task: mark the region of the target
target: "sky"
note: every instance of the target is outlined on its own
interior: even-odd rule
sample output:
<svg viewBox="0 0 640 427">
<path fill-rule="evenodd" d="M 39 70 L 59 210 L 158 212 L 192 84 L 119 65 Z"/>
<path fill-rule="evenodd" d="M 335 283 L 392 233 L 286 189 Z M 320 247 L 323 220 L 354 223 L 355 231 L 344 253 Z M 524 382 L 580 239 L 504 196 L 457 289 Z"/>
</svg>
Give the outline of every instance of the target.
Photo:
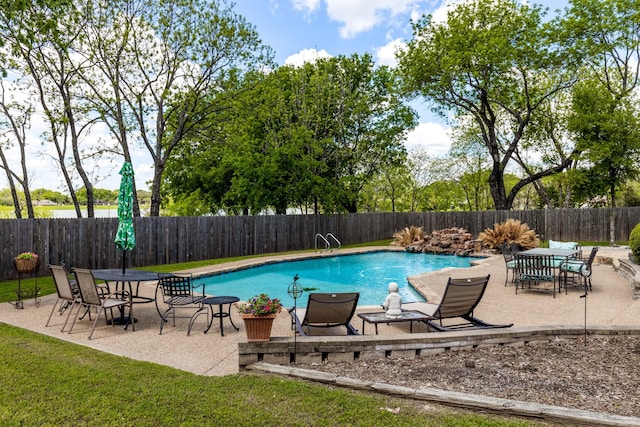
<svg viewBox="0 0 640 427">
<path fill-rule="evenodd" d="M 411 20 L 419 18 L 423 14 L 433 14 L 435 19 L 445 19 L 447 6 L 465 0 L 236 0 L 235 11 L 246 18 L 256 29 L 263 43 L 273 48 L 277 64 L 297 64 L 319 57 L 370 53 L 378 65 L 395 66 L 394 52 L 411 38 Z M 407 137 L 406 145 L 408 150 L 424 146 L 432 156 L 445 155 L 450 146 L 449 126 L 441 119 L 431 113 L 429 105 L 423 101 L 415 100 L 410 103 L 420 116 L 420 123 Z M 35 154 L 40 148 L 38 135 L 44 128 L 44 122 L 34 120 L 30 147 L 33 152 L 33 159 L 30 163 L 32 177 L 31 188 L 45 188 L 66 192 L 51 160 L 44 156 Z M 152 163 L 145 149 L 133 148 L 133 159 L 137 189 L 147 189 L 153 174 Z M 106 178 L 95 184 L 98 188 L 117 189 L 119 185 L 119 163 L 101 163 L 95 173 Z M 530 2 L 547 7 L 552 11 L 567 6 L 567 0 L 539 0 Z M 7 188 L 6 178 L 1 177 L 0 188 Z"/>
</svg>

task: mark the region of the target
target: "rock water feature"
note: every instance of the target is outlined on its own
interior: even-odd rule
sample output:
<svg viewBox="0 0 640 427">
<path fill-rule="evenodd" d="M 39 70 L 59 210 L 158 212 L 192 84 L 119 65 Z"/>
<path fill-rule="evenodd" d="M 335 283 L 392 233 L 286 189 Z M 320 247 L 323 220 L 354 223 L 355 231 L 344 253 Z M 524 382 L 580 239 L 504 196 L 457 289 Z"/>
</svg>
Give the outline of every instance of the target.
<svg viewBox="0 0 640 427">
<path fill-rule="evenodd" d="M 472 235 L 466 229 L 453 227 L 440 230 L 433 231 L 422 240 L 414 241 L 410 245 L 406 246 L 406 250 L 410 252 L 419 252 L 433 254 L 440 254 L 466 256 L 474 252 L 475 241 L 472 239 Z"/>
</svg>

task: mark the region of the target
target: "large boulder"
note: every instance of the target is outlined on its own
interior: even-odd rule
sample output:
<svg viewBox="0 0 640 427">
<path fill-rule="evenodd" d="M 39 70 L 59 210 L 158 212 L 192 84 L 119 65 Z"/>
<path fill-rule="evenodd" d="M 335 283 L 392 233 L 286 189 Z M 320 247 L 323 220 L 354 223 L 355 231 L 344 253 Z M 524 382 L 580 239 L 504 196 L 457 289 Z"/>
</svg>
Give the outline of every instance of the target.
<svg viewBox="0 0 640 427">
<path fill-rule="evenodd" d="M 454 227 L 432 231 L 430 236 L 419 242 L 414 242 L 405 249 L 411 252 L 418 252 L 438 254 L 449 254 L 453 255 L 466 256 L 474 252 L 474 247 L 471 234 L 466 229 Z"/>
</svg>

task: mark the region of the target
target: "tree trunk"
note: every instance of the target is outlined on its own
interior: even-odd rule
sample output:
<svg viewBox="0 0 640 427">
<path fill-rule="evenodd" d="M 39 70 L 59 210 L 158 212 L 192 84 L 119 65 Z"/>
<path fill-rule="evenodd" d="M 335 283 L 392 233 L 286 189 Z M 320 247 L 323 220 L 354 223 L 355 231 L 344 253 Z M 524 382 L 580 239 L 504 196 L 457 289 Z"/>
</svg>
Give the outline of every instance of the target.
<svg viewBox="0 0 640 427">
<path fill-rule="evenodd" d="M 488 179 L 492 196 L 496 210 L 510 210 L 511 206 L 506 195 L 506 191 L 504 183 L 503 174 L 499 164 L 494 162 L 493 167 Z"/>
<path fill-rule="evenodd" d="M 7 160 L 4 152 L 0 146 L 0 158 L 2 161 L 2 167 L 5 171 L 10 189 L 14 206 L 14 212 L 17 219 L 21 219 L 22 217 L 20 202 L 16 189 L 14 180 L 11 174 Z"/>
<path fill-rule="evenodd" d="M 156 217 L 160 216 L 161 193 L 160 190 L 161 179 L 163 172 L 164 167 L 157 161 L 154 170 L 154 174 L 151 189 L 151 200 L 150 211 L 149 215 L 152 217 Z"/>
<path fill-rule="evenodd" d="M 544 185 L 539 181 L 541 180 L 536 180 L 533 184 L 537 192 L 540 197 L 544 202 L 548 209 L 552 209 L 555 207 L 553 201 L 549 196 Z"/>
<path fill-rule="evenodd" d="M 611 185 L 610 191 L 611 197 L 611 203 L 610 222 L 609 226 L 610 236 L 610 247 L 616 247 L 615 236 L 616 229 L 615 212 L 616 201 L 615 196 L 615 186 Z"/>
</svg>

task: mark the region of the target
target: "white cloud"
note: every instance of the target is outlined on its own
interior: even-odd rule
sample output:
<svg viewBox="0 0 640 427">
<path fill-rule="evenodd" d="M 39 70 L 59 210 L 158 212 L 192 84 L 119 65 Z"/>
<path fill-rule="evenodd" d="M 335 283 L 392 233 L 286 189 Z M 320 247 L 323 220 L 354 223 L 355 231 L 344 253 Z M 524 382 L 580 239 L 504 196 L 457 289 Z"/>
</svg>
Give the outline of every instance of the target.
<svg viewBox="0 0 640 427">
<path fill-rule="evenodd" d="M 447 15 L 448 11 L 453 9 L 456 6 L 462 3 L 466 3 L 471 0 L 447 0 L 437 9 L 432 13 L 433 21 L 437 23 L 443 23 L 447 21 Z"/>
<path fill-rule="evenodd" d="M 299 52 L 295 54 L 291 55 L 285 59 L 285 65 L 292 65 L 298 67 L 302 65 L 307 62 L 314 62 L 320 58 L 331 58 L 332 56 L 327 51 L 323 49 L 319 51 L 313 49 L 304 49 Z"/>
<path fill-rule="evenodd" d="M 301 11 L 305 13 L 305 15 L 309 14 L 313 12 L 319 8 L 321 0 L 291 0 L 293 6 L 295 10 Z"/>
<path fill-rule="evenodd" d="M 385 45 L 381 47 L 376 49 L 377 63 L 380 65 L 385 65 L 393 67 L 397 66 L 397 60 L 395 54 L 398 49 L 405 49 L 406 43 L 400 38 L 391 41 Z"/>
<path fill-rule="evenodd" d="M 412 131 L 407 135 L 407 139 L 405 144 L 408 151 L 418 148 L 427 149 L 430 155 L 435 157 L 447 154 L 451 146 L 451 140 L 450 129 L 444 127 L 440 124 L 432 122 L 421 123 Z"/>
<path fill-rule="evenodd" d="M 353 37 L 359 33 L 369 30 L 385 20 L 395 17 L 401 14 L 408 13 L 417 8 L 420 1 L 416 0 L 325 0 L 328 17 L 332 20 L 343 24 L 340 30 L 340 34 L 342 38 L 349 38 Z M 303 0 L 293 0 L 295 5 Z M 318 3 L 312 0 L 307 0 L 308 3 Z"/>
</svg>

